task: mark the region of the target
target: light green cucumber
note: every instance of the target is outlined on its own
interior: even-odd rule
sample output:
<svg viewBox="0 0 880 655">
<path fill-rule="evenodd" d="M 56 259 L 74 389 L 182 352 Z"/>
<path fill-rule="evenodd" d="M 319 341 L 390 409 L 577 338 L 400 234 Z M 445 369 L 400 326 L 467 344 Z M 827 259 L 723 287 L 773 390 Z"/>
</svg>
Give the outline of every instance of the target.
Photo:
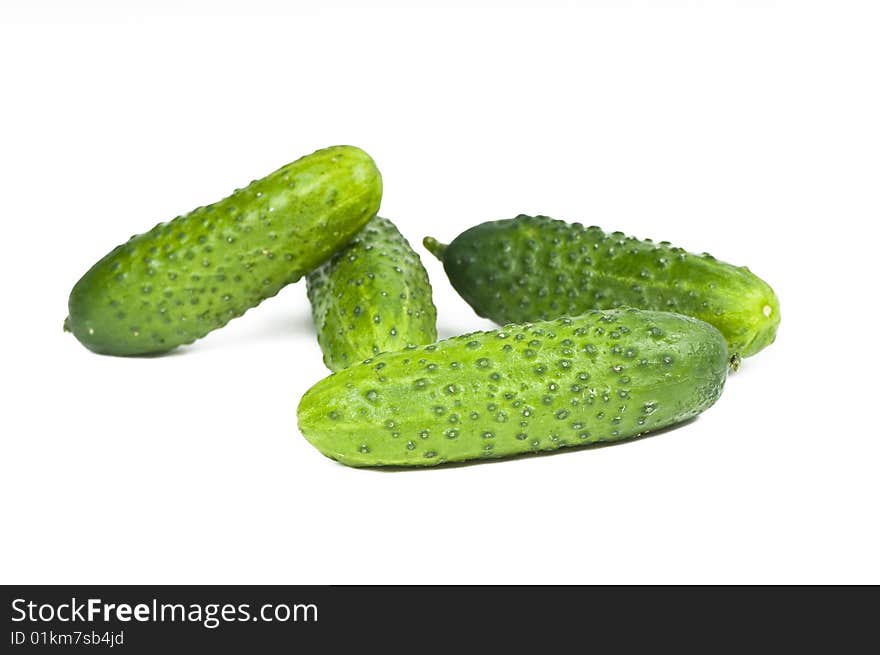
<svg viewBox="0 0 880 655">
<path fill-rule="evenodd" d="M 505 327 L 501 330 L 464 335 L 429 345 L 387 352 L 338 372 L 317 383 L 303 396 L 298 409 L 298 425 L 305 438 L 322 453 L 349 466 L 424 466 L 475 459 L 487 459 L 635 437 L 689 419 L 711 406 L 721 394 L 729 367 L 725 340 L 718 330 L 705 322 L 676 314 L 628 309 L 589 312 L 579 317 Z"/>
<path fill-rule="evenodd" d="M 363 151 L 353 146 L 336 146 L 310 154 L 237 191 L 225 199 L 161 224 L 121 245 L 97 262 L 75 285 L 69 297 L 69 315 L 64 325 L 91 351 L 113 355 L 136 355 L 164 352 L 202 337 L 304 276 L 348 243 L 378 210 L 382 193 L 382 178 L 372 159 Z"/>
<path fill-rule="evenodd" d="M 691 254 L 666 242 L 657 243 L 625 236 L 622 232 L 606 233 L 596 226 L 587 228 L 542 216 L 519 216 L 513 219 L 486 222 L 464 231 L 446 247 L 428 236 L 423 244 L 441 260 L 453 286 L 478 314 L 499 324 L 550 319 L 591 310 L 625 306 L 684 314 L 709 322 L 725 335 L 731 355 L 746 357 L 757 353 L 774 341 L 780 319 L 779 301 L 769 285 L 746 268 L 725 263 L 705 254 Z"/>
<path fill-rule="evenodd" d="M 327 368 L 336 371 L 388 350 L 398 350 L 410 345 L 430 344 L 437 340 L 436 313 L 428 277 L 419 257 L 390 220 L 375 216 L 348 246 L 307 276 L 308 292 L 319 342 Z"/>
</svg>

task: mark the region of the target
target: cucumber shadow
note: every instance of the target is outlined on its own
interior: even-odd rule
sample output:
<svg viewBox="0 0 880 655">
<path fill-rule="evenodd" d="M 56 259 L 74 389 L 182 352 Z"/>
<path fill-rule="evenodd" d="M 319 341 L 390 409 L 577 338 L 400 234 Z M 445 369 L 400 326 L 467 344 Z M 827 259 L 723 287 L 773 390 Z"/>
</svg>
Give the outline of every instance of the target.
<svg viewBox="0 0 880 655">
<path fill-rule="evenodd" d="M 248 315 L 237 318 L 229 326 L 234 328 L 214 331 L 190 344 L 181 345 L 169 351 L 131 355 L 109 355 L 98 353 L 104 356 L 131 359 L 161 359 L 185 356 L 194 356 L 199 354 L 262 343 L 284 341 L 296 338 L 302 335 L 315 335 L 313 320 L 310 311 L 295 312 L 260 318 L 254 317 L 253 325 L 235 324 L 239 320 L 244 321 Z"/>
<path fill-rule="evenodd" d="M 642 434 L 636 437 L 615 441 L 600 442 L 589 444 L 573 446 L 566 446 L 553 450 L 545 450 L 495 458 L 475 459 L 459 462 L 451 462 L 430 466 L 391 466 L 357 467 L 358 470 L 389 474 L 398 473 L 414 473 L 489 465 L 498 465 L 518 460 L 551 457 L 578 452 L 623 446 L 669 433 L 694 423 L 700 417 L 693 417 L 679 423 Z"/>
<path fill-rule="evenodd" d="M 256 317 L 252 325 L 247 326 L 242 325 L 240 330 L 224 332 L 221 338 L 211 339 L 212 334 L 207 335 L 204 340 L 199 340 L 187 348 L 193 347 L 208 350 L 215 348 L 219 350 L 228 347 L 291 340 L 303 335 L 315 336 L 315 331 L 312 317 L 310 312 L 306 310 L 296 312 L 287 312 L 282 315 L 274 315 L 260 318 Z"/>
</svg>

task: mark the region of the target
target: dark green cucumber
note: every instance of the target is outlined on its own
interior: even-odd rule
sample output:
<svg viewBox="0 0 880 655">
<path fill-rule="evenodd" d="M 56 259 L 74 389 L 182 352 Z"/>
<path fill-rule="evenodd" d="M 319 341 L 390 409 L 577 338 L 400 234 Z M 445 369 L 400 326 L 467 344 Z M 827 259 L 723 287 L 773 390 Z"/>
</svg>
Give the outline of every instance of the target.
<svg viewBox="0 0 880 655">
<path fill-rule="evenodd" d="M 436 311 L 427 274 L 419 257 L 390 220 L 375 216 L 348 246 L 307 276 L 308 292 L 319 342 L 327 368 L 337 371 L 387 350 L 399 350 L 408 345 L 430 344 L 437 340 Z"/>
<path fill-rule="evenodd" d="M 323 454 L 351 466 L 423 466 L 480 458 L 494 458 L 570 446 L 627 439 L 686 420 L 709 408 L 721 394 L 729 367 L 725 338 L 710 324 L 676 314 L 628 309 L 589 312 L 581 316 L 531 324 L 506 326 L 501 330 L 464 335 L 429 345 L 386 353 L 333 374 L 313 386 L 303 397 L 298 408 L 299 430 Z"/>
<path fill-rule="evenodd" d="M 724 334 L 731 353 L 742 357 L 753 355 L 774 341 L 780 318 L 778 299 L 770 286 L 747 269 L 720 262 L 707 254 L 695 255 L 664 242 L 657 243 L 625 236 L 622 232 L 604 233 L 599 227 L 585 227 L 545 217 L 521 215 L 513 219 L 487 222 L 466 230 L 445 247 L 429 236 L 423 244 L 442 261 L 452 285 L 479 315 L 500 324 L 548 319 L 565 315 L 576 315 L 589 309 L 605 309 L 625 306 L 684 314 L 709 322 Z"/>
<path fill-rule="evenodd" d="M 346 244 L 378 211 L 382 193 L 382 179 L 372 159 L 364 151 L 348 145 L 323 149 L 287 165 L 217 203 L 199 208 L 131 239 L 102 258 L 75 285 L 69 298 L 69 315 L 64 325 L 89 349 L 99 353 L 121 355 L 159 353 L 201 338 L 313 270 Z"/>
</svg>

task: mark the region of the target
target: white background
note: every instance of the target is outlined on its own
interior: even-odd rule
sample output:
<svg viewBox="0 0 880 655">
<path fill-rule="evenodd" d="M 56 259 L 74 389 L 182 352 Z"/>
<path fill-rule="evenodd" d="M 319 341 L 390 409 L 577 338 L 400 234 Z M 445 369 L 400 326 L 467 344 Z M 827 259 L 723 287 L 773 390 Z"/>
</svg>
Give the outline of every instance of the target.
<svg viewBox="0 0 880 655">
<path fill-rule="evenodd" d="M 880 177 L 879 22 L 871 3 L 759 1 L 437 3 L 436 8 L 391 2 L 355 9 L 342 3 L 220 2 L 6 2 L 0 10 L 0 181 L 2 318 L 0 500 L 0 581 L 7 583 L 388 583 L 880 582 L 878 525 L 877 294 L 878 181 Z M 354 471 L 324 458 L 297 433 L 294 409 L 306 388 L 325 375 L 302 282 L 195 345 L 157 359 L 96 357 L 61 330 L 69 289 L 95 260 L 132 234 L 210 201 L 316 148 L 342 143 L 360 145 L 374 156 L 386 180 L 382 214 L 394 220 L 415 246 L 426 233 L 447 240 L 477 222 L 538 212 L 674 243 L 749 267 L 775 286 L 783 318 L 777 342 L 733 375 L 720 402 L 692 424 L 636 443 L 504 462 L 413 472 Z M 451 289 L 439 265 L 418 245 L 433 280 L 441 337 L 488 326 Z"/>
</svg>

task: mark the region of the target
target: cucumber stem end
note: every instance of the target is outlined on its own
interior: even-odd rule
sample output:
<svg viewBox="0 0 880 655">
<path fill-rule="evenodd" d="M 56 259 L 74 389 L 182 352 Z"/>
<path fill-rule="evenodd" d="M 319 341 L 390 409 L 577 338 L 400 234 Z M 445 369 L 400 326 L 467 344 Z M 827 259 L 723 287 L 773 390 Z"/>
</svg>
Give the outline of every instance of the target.
<svg viewBox="0 0 880 655">
<path fill-rule="evenodd" d="M 423 246 L 437 258 L 442 261 L 444 253 L 448 245 L 439 242 L 433 237 L 428 236 L 423 239 Z"/>
</svg>

